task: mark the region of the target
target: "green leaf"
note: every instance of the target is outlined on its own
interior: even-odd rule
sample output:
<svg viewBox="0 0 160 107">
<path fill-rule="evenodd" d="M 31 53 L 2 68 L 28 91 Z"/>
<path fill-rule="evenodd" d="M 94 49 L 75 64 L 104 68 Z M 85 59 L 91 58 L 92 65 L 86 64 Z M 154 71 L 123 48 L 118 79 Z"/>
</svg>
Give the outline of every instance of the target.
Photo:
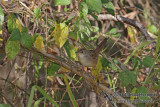
<svg viewBox="0 0 160 107">
<path fill-rule="evenodd" d="M 59 77 L 63 78 L 63 74 L 55 74 L 52 76 Z"/>
<path fill-rule="evenodd" d="M 35 33 L 32 37 L 32 41 L 33 43 L 37 40 L 35 39 L 40 35 Z"/>
<path fill-rule="evenodd" d="M 41 12 L 40 8 L 35 8 L 34 10 L 34 14 L 36 18 L 39 18 L 41 14 Z"/>
<path fill-rule="evenodd" d="M 40 93 L 48 100 L 54 105 L 57 107 L 59 107 L 59 105 L 54 101 L 52 97 L 51 97 L 40 87 L 35 85 L 35 86 Z"/>
<path fill-rule="evenodd" d="M 155 74 L 160 72 L 160 68 L 156 70 L 152 73 L 152 74 L 147 77 L 144 83 L 145 83 L 149 80 L 153 80 L 151 79 Z"/>
<path fill-rule="evenodd" d="M 64 74 L 64 81 L 66 85 L 68 93 L 68 94 L 74 107 L 78 107 L 77 103 L 74 96 L 73 95 L 72 90 L 71 92 L 71 88 L 69 84 L 66 76 Z"/>
<path fill-rule="evenodd" d="M 7 25 L 9 33 L 10 31 L 11 33 L 13 29 L 18 28 L 18 25 L 16 23 L 16 18 L 14 14 L 12 13 L 11 12 L 8 16 L 8 21 Z"/>
<path fill-rule="evenodd" d="M 81 35 L 82 35 L 78 30 L 77 35 L 80 42 L 81 44 L 82 42 L 82 40 Z"/>
<path fill-rule="evenodd" d="M 110 35 L 113 37 L 119 37 L 120 35 L 120 33 L 117 33 L 118 29 L 117 28 L 113 28 L 108 32 L 105 34 Z"/>
<path fill-rule="evenodd" d="M 89 40 L 89 36 L 84 32 L 82 32 L 81 35 L 82 40 L 87 41 Z"/>
<path fill-rule="evenodd" d="M 64 45 L 64 47 L 66 51 L 69 58 L 74 58 L 72 59 L 76 58 L 76 52 L 75 48 L 71 45 L 70 46 L 68 39 Z"/>
<path fill-rule="evenodd" d="M 139 103 L 138 102 L 137 107 L 146 107 L 146 104 L 144 103 Z"/>
<path fill-rule="evenodd" d="M 55 71 L 56 73 L 60 68 L 61 66 L 54 63 L 50 63 L 50 64 L 47 70 L 48 74 L 48 76 L 54 76 L 55 75 Z"/>
<path fill-rule="evenodd" d="M 138 67 L 138 69 L 141 69 L 142 65 L 142 62 L 140 58 L 136 57 L 135 57 L 132 62 L 133 64 L 133 70 L 137 69 L 135 68 Z"/>
<path fill-rule="evenodd" d="M 81 2 L 83 3 L 80 3 L 79 10 L 80 8 L 80 17 L 86 17 L 88 13 L 88 7 L 86 3 L 85 2 Z"/>
<path fill-rule="evenodd" d="M 0 6 L 0 24 L 1 26 L 4 20 L 4 14 L 2 8 Z"/>
<path fill-rule="evenodd" d="M 32 40 L 31 36 L 27 33 L 22 33 L 22 35 L 20 41 L 22 44 L 24 46 L 28 48 L 31 48 L 32 46 Z"/>
<path fill-rule="evenodd" d="M 27 107 L 31 107 L 34 96 L 35 89 L 36 87 L 38 91 L 48 100 L 57 107 L 59 107 L 57 103 L 46 93 L 43 89 L 36 85 L 32 86 L 32 87 L 30 95 L 28 102 Z"/>
<path fill-rule="evenodd" d="M 155 25 L 151 25 L 151 27 L 150 25 L 148 29 L 149 31 L 150 32 L 154 34 L 158 33 L 156 32 L 158 31 L 156 26 Z"/>
<path fill-rule="evenodd" d="M 10 105 L 6 104 L 0 104 L 0 107 L 12 107 Z"/>
<path fill-rule="evenodd" d="M 0 34 L 2 34 L 2 24 L 4 20 L 4 14 L 2 8 L 0 6 Z"/>
<path fill-rule="evenodd" d="M 159 22 L 159 27 L 158 36 L 156 48 L 156 55 L 157 55 L 159 50 L 160 44 L 160 24 Z"/>
<path fill-rule="evenodd" d="M 137 88 L 137 91 L 136 92 L 137 94 L 139 94 L 139 96 L 137 96 L 139 100 L 148 100 L 149 99 L 148 96 L 146 95 L 148 93 L 148 89 L 146 87 L 142 86 Z M 143 94 L 143 95 L 142 94 Z M 141 96 L 140 95 L 141 95 Z"/>
<path fill-rule="evenodd" d="M 149 78 L 151 78 L 154 75 L 154 73 L 156 73 L 157 72 L 157 70 L 156 71 L 152 72 L 153 71 L 154 65 L 155 62 L 157 62 L 159 59 L 160 54 L 158 54 L 158 56 L 156 56 L 156 58 L 154 60 L 153 64 L 151 66 L 149 70 L 149 72 L 147 77 L 143 83 L 143 86 L 147 83 L 148 80 L 149 80 Z M 151 72 L 153 73 L 151 74 Z M 159 72 L 159 69 L 158 69 Z M 150 74 L 151 74 L 151 75 Z M 150 75 L 150 76 L 149 76 Z"/>
<path fill-rule="evenodd" d="M 118 37 L 122 35 L 119 33 L 115 33 L 117 34 L 112 34 L 112 37 Z"/>
<path fill-rule="evenodd" d="M 120 72 L 119 77 L 120 78 L 122 82 L 122 86 L 126 86 L 130 84 L 135 85 L 136 83 L 137 78 L 135 73 L 132 71 L 122 71 L 124 72 Z"/>
<path fill-rule="evenodd" d="M 69 32 L 69 37 L 70 37 L 75 40 L 77 40 L 77 32 L 75 31 L 71 32 Z"/>
<path fill-rule="evenodd" d="M 95 15 L 94 11 L 89 10 L 89 14 L 95 19 L 98 20 L 98 16 L 96 15 Z"/>
<path fill-rule="evenodd" d="M 31 92 L 29 98 L 28 102 L 27 107 L 31 107 L 34 96 L 35 86 L 32 86 Z"/>
<path fill-rule="evenodd" d="M 97 11 L 95 12 L 100 13 L 102 9 L 102 4 L 101 0 L 86 0 L 86 2 L 88 6 L 89 9 L 93 11 Z"/>
<path fill-rule="evenodd" d="M 146 56 L 143 60 L 143 64 L 145 67 L 149 67 L 153 66 L 154 62 L 152 58 L 148 56 Z"/>
<path fill-rule="evenodd" d="M 7 55 L 9 60 L 14 58 L 18 53 L 20 48 L 20 45 L 18 41 L 7 41 L 7 43 L 5 47 L 5 51 Z"/>
<path fill-rule="evenodd" d="M 69 58 L 71 58 L 71 52 L 70 54 L 71 47 L 68 40 L 67 40 L 65 44 L 64 43 L 64 47 L 66 51 Z"/>
<path fill-rule="evenodd" d="M 10 33 L 16 28 L 17 28 L 21 31 L 22 30 L 22 26 L 19 20 L 15 18 L 17 17 L 12 13 L 11 12 L 8 16 L 8 23 L 7 24 L 8 30 Z"/>
<path fill-rule="evenodd" d="M 23 27 L 21 32 L 23 33 L 27 33 L 28 32 L 28 28 L 27 27 Z"/>
<path fill-rule="evenodd" d="M 112 63 L 109 62 L 109 67 L 115 71 L 117 71 L 118 70 L 116 66 Z M 113 59 L 114 63 L 118 64 L 118 61 L 114 59 L 114 61 Z"/>
<path fill-rule="evenodd" d="M 99 31 L 99 27 L 93 26 L 92 25 L 93 29 L 93 32 L 98 32 Z"/>
<path fill-rule="evenodd" d="M 71 0 L 55 0 L 54 3 L 55 6 L 62 5 L 69 5 L 71 2 Z"/>
<path fill-rule="evenodd" d="M 109 74 L 106 74 L 108 81 L 108 82 L 111 88 L 112 86 L 113 88 L 113 85 Z"/>
<path fill-rule="evenodd" d="M 77 18 L 76 19 L 74 23 L 74 32 L 77 32 L 78 37 L 82 39 L 80 40 L 87 40 L 90 38 L 88 36 L 91 34 L 92 30 L 91 24 L 89 20 L 85 17 L 81 18 L 83 19 Z"/>
<path fill-rule="evenodd" d="M 114 15 L 114 6 L 112 2 L 110 1 L 108 2 L 103 4 L 103 6 L 107 12 L 111 14 L 112 15 Z"/>
<path fill-rule="evenodd" d="M 19 29 L 18 30 L 17 28 L 13 30 L 9 38 L 10 41 L 15 41 L 20 39 L 21 37 L 21 35 Z"/>
<path fill-rule="evenodd" d="M 118 29 L 117 28 L 113 28 L 109 31 L 109 35 L 112 35 L 114 37 L 119 37 L 120 35 L 120 33 L 117 33 Z"/>
<path fill-rule="evenodd" d="M 109 1 L 107 0 L 101 0 L 103 4 L 104 3 L 107 3 Z"/>
<path fill-rule="evenodd" d="M 2 33 L 2 26 L 0 24 L 0 36 Z M 1 37 L 0 39 L 1 40 Z M 0 41 L 0 42 L 1 42 L 2 41 Z"/>
<path fill-rule="evenodd" d="M 110 64 L 110 63 L 106 58 L 102 57 L 101 60 L 102 66 L 103 68 Z"/>
<path fill-rule="evenodd" d="M 113 28 L 108 32 L 111 34 L 113 34 L 117 32 L 119 30 L 117 28 Z"/>
<path fill-rule="evenodd" d="M 72 81 L 78 82 L 78 80 L 77 80 L 73 77 L 68 76 L 66 77 L 70 80 L 74 80 Z M 63 75 L 62 75 L 63 77 L 65 76 Z"/>
<path fill-rule="evenodd" d="M 149 41 L 145 42 L 140 45 L 129 55 L 124 63 L 125 64 L 127 64 L 132 56 L 133 56 L 138 49 L 140 49 L 145 46 L 153 42 L 154 41 Z"/>
<path fill-rule="evenodd" d="M 88 35 L 90 35 L 92 30 L 90 21 L 85 17 L 81 19 L 80 18 L 76 18 L 76 20 L 74 22 L 74 32 L 79 32 L 79 34 L 76 34 L 80 36 L 80 34 L 82 37 L 81 38 L 83 39 L 83 35 L 81 35 L 81 33 L 83 33 L 83 32 L 87 34 Z"/>
<path fill-rule="evenodd" d="M 35 102 L 33 107 L 40 107 L 40 104 L 44 98 L 41 98 L 36 101 Z"/>
</svg>

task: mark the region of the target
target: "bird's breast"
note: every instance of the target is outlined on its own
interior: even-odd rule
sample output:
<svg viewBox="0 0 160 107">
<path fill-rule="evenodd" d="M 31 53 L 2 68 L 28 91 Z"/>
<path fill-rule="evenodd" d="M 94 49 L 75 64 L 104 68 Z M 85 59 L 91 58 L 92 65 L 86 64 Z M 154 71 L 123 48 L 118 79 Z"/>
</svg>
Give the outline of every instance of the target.
<svg viewBox="0 0 160 107">
<path fill-rule="evenodd" d="M 78 58 L 80 62 L 83 66 L 89 67 L 93 67 L 96 66 L 97 62 L 97 58 L 94 57 L 94 58 L 89 55 L 87 55 L 80 53 L 78 56 Z"/>
</svg>

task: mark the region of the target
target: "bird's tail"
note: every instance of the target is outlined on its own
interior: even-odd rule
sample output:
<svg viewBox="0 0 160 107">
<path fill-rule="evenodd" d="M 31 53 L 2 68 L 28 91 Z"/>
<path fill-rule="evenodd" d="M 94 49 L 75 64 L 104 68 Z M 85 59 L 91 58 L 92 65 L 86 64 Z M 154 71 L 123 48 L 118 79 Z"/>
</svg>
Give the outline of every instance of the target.
<svg viewBox="0 0 160 107">
<path fill-rule="evenodd" d="M 109 38 L 105 38 L 97 47 L 95 51 L 97 52 L 95 53 L 99 53 L 104 47 L 108 39 Z"/>
</svg>

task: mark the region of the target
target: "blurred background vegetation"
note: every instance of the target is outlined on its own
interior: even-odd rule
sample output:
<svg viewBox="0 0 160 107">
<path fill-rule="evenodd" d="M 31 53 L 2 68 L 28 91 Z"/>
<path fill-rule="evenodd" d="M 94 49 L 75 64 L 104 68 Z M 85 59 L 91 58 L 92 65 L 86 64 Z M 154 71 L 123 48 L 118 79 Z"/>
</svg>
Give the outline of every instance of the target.
<svg viewBox="0 0 160 107">
<path fill-rule="evenodd" d="M 32 107 L 51 107 L 55 106 L 66 107 L 113 107 L 111 106 L 120 107 L 147 107 L 145 106 L 156 107 L 160 106 L 160 64 L 159 60 L 160 34 L 160 28 L 159 24 L 160 16 L 160 4 L 159 0 L 0 0 L 0 107 Z M 95 68 L 87 68 L 83 66 L 78 62 L 77 53 L 76 53 L 79 49 L 84 48 L 91 50 L 95 49 L 104 38 L 109 38 L 103 50 L 99 56 L 97 66 Z"/>
</svg>

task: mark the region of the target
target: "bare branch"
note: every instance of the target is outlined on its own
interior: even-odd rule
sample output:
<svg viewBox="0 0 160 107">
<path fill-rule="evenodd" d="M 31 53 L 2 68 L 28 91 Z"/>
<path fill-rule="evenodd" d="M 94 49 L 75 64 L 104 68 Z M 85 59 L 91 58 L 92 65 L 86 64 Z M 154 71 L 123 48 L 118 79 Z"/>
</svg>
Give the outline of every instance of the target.
<svg viewBox="0 0 160 107">
<path fill-rule="evenodd" d="M 91 86 L 98 86 L 98 89 L 101 89 L 97 91 L 100 93 L 102 92 L 102 90 L 111 95 L 117 94 L 115 95 L 117 96 L 114 96 L 117 100 L 124 101 L 124 104 L 130 107 L 135 107 L 134 105 L 129 102 L 127 102 L 124 98 L 120 96 L 115 92 L 114 92 L 102 84 L 98 83 L 95 81 L 93 83 L 93 79 L 91 77 L 90 78 L 88 74 L 83 72 L 77 69 L 82 69 L 76 65 L 71 65 L 69 62 L 67 65 L 67 61 L 63 60 L 64 61 L 60 61 L 58 57 L 60 56 L 55 56 L 47 53 L 45 54 L 42 53 L 37 51 L 34 49 L 31 50 L 38 53 L 41 55 L 42 55 L 49 60 L 59 65 L 60 65 L 65 68 L 82 77 L 91 84 L 93 85 Z M 97 85 L 98 84 L 100 85 Z"/>
</svg>

